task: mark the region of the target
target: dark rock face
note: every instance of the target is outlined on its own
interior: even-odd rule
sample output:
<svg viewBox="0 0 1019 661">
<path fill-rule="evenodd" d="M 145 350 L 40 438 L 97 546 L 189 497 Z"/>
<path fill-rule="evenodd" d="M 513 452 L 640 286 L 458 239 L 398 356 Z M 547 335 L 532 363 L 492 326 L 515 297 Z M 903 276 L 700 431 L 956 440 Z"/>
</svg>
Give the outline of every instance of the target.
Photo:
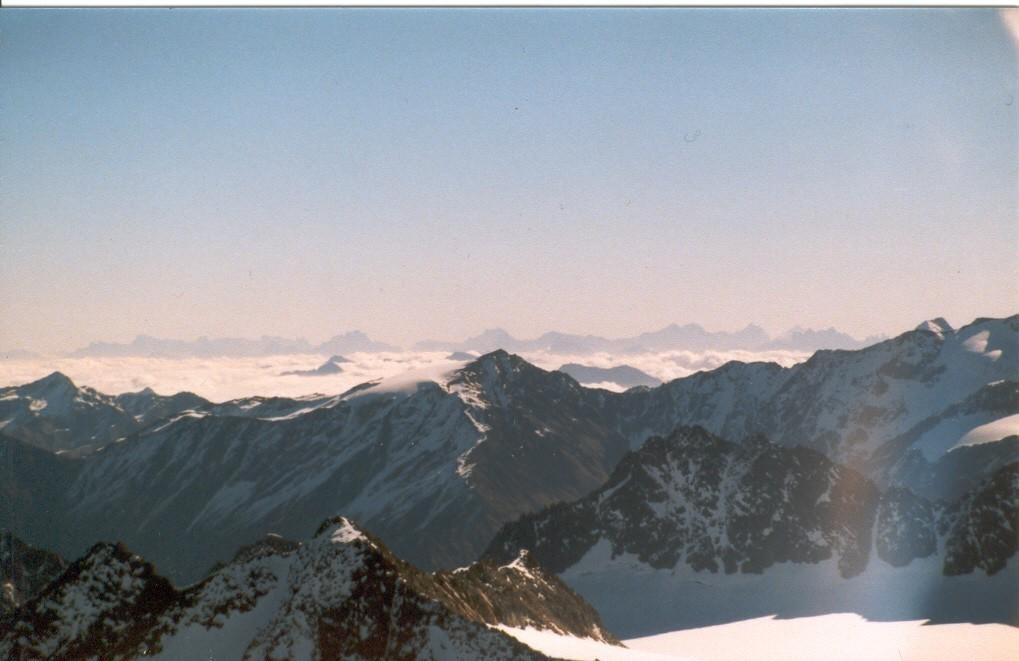
<svg viewBox="0 0 1019 661">
<path fill-rule="evenodd" d="M 670 568 L 683 561 L 695 570 L 758 573 L 778 562 L 817 562 L 837 555 L 842 576 L 858 574 L 866 563 L 878 494 L 873 485 L 856 472 L 834 464 L 818 453 L 800 448 L 783 448 L 758 438 L 740 446 L 723 440 L 700 428 L 681 428 L 668 438 L 654 438 L 622 460 L 610 480 L 601 488 L 576 503 L 554 507 L 503 528 L 485 555 L 500 561 L 527 547 L 542 564 L 559 573 L 575 562 L 602 537 L 611 543 L 613 554 L 630 553 L 654 568 Z"/>
<path fill-rule="evenodd" d="M 26 544 L 6 530 L 0 530 L 0 590 L 0 621 L 23 603 L 37 594 L 51 581 L 64 571 L 66 564 L 58 555 Z"/>
<path fill-rule="evenodd" d="M 943 527 L 947 532 L 944 572 L 949 575 L 964 574 L 983 569 L 989 575 L 1000 571 L 1019 549 L 1019 461 L 999 469 L 993 476 L 950 507 L 946 515 Z"/>
<path fill-rule="evenodd" d="M 502 624 L 518 628 L 547 628 L 550 624 L 560 632 L 582 638 L 586 637 L 613 643 L 618 642 L 612 635 L 606 632 L 596 611 L 555 576 L 546 572 L 525 550 L 511 564 L 500 566 L 480 561 L 454 571 L 436 572 L 430 576 L 431 585 L 426 586 L 426 591 L 464 617 L 492 624 Z"/>
<path fill-rule="evenodd" d="M 448 386 L 462 393 L 469 402 L 476 396 L 485 404 L 472 414 L 486 430 L 484 440 L 473 447 L 464 458 L 464 465 L 469 467 L 468 481 L 500 518 L 512 508 L 522 513 L 555 501 L 577 498 L 601 484 L 627 449 L 627 441 L 601 418 L 596 398 L 564 374 L 542 371 L 516 356 L 498 350 L 459 370 Z M 509 494 L 523 503 L 511 503 L 506 500 Z"/>
<path fill-rule="evenodd" d="M 63 527 L 69 505 L 66 499 L 67 486 L 77 478 L 83 462 L 61 455 L 57 455 L 25 442 L 0 433 L 0 503 L 0 529 L 5 529 L 34 545 L 62 552 L 61 542 L 66 543 L 67 531 Z"/>
<path fill-rule="evenodd" d="M 879 559 L 897 568 L 938 553 L 942 545 L 944 574 L 952 575 L 981 570 L 994 575 L 1016 554 L 1019 525 L 1019 462 L 1007 466 L 950 506 L 939 505 L 898 486 L 880 493 L 871 480 L 808 449 L 777 446 L 757 437 L 737 446 L 696 427 L 678 429 L 672 436 L 652 438 L 638 451 L 626 455 L 606 485 L 574 503 L 554 505 L 506 526 L 495 536 L 484 557 L 501 562 L 528 548 L 539 562 L 560 574 L 574 565 L 601 540 L 610 543 L 613 557 L 629 553 L 653 569 L 671 569 L 682 563 L 697 571 L 760 573 L 777 563 L 811 564 L 837 557 L 839 572 L 846 579 L 866 570 L 873 546 Z"/>
<path fill-rule="evenodd" d="M 594 610 L 557 580 L 523 557 L 509 566 L 475 565 L 453 573 L 426 574 L 393 556 L 381 542 L 341 517 L 323 523 L 315 537 L 301 545 L 272 538 L 246 548 L 204 580 L 184 590 L 175 590 L 146 563 L 119 545 L 98 544 L 16 614 L 6 630 L 0 631 L 0 652 L 5 658 L 128 659 L 158 653 L 181 659 L 200 651 L 218 658 L 300 658 L 405 659 L 446 658 L 539 659 L 547 658 L 486 625 L 532 626 L 613 643 Z"/>
<path fill-rule="evenodd" d="M 505 562 L 526 549 L 543 566 L 558 574 L 577 563 L 601 538 L 601 523 L 596 501 L 589 497 L 570 503 L 557 503 L 525 516 L 501 528 L 483 555 L 481 560 L 495 563 Z M 616 484 L 616 480 L 610 480 L 609 488 Z M 655 536 L 654 530 L 648 532 L 649 537 Z"/>
<path fill-rule="evenodd" d="M 937 551 L 936 514 L 935 507 L 928 501 L 903 488 L 892 488 L 882 494 L 878 508 L 877 520 L 876 549 L 879 558 L 896 567 L 908 565 L 913 559 L 929 557 Z"/>
</svg>

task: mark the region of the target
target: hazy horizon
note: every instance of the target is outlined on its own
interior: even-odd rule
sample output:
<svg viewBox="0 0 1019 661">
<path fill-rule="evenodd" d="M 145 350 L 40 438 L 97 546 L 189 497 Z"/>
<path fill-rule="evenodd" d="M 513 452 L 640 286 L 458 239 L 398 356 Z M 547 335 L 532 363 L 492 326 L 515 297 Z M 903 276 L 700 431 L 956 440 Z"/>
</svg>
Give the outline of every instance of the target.
<svg viewBox="0 0 1019 661">
<path fill-rule="evenodd" d="M 1016 9 L 518 9 L 6 10 L 0 14 L 4 58 L 0 58 L 0 182 L 0 351 L 68 352 L 96 341 L 129 342 L 137 335 L 170 338 L 278 336 L 319 341 L 352 329 L 403 348 L 421 340 L 458 340 L 498 326 L 523 339 L 551 331 L 621 338 L 679 323 L 732 332 L 754 322 L 775 336 L 793 327 L 837 329 L 858 339 L 899 333 L 940 315 L 958 327 L 980 316 L 1003 317 L 1019 311 L 1019 127 Z"/>
<path fill-rule="evenodd" d="M 50 354 L 57 355 L 98 345 L 128 345 L 141 338 L 170 342 L 192 343 L 204 340 L 214 341 L 229 340 L 256 341 L 266 339 L 276 339 L 299 342 L 304 341 L 311 345 L 318 345 L 340 336 L 361 333 L 374 342 L 391 345 L 396 351 L 422 351 L 414 346 L 430 342 L 456 344 L 492 332 L 505 332 L 517 341 L 537 340 L 546 334 L 555 333 L 583 336 L 593 336 L 611 340 L 629 339 L 647 333 L 654 333 L 675 326 L 683 327 L 690 326 L 698 327 L 710 334 L 735 333 L 756 327 L 762 329 L 771 340 L 778 340 L 798 332 L 806 333 L 831 331 L 845 335 L 858 342 L 881 341 L 911 330 L 921 323 L 941 317 L 957 330 L 979 318 L 987 318 L 992 316 L 984 315 L 965 320 L 955 320 L 939 315 L 918 320 L 916 324 L 889 332 L 862 337 L 853 335 L 833 326 L 813 328 L 795 325 L 775 333 L 752 321 L 732 328 L 708 328 L 694 321 L 682 323 L 670 322 L 664 326 L 644 329 L 631 334 L 616 336 L 602 336 L 590 332 L 572 333 L 553 328 L 531 335 L 516 334 L 501 326 L 490 326 L 455 336 L 418 338 L 405 344 L 398 344 L 385 338 L 367 334 L 357 328 L 341 329 L 333 333 L 320 336 L 284 336 L 264 334 L 252 334 L 232 336 L 220 336 L 207 333 L 185 337 L 164 337 L 142 333 L 117 339 L 97 338 L 82 344 L 49 351 L 38 351 L 25 347 L 0 348 L 0 354 L 24 351 L 43 355 Z M 1003 318 L 1019 314 L 1019 309 L 1011 314 L 1000 315 Z"/>
<path fill-rule="evenodd" d="M 998 315 L 983 314 L 968 318 L 954 318 L 943 315 L 934 315 L 919 319 L 913 324 L 865 336 L 855 335 L 833 325 L 812 327 L 795 324 L 784 328 L 770 329 L 753 321 L 726 328 L 708 327 L 694 320 L 682 322 L 669 322 L 661 326 L 639 329 L 631 333 L 616 335 L 602 335 L 587 330 L 571 332 L 558 328 L 550 328 L 531 334 L 516 333 L 506 327 L 494 324 L 448 336 L 412 338 L 409 342 L 401 344 L 386 337 L 365 333 L 361 328 L 343 328 L 320 335 L 299 334 L 290 336 L 251 332 L 234 335 L 219 335 L 211 333 L 202 333 L 186 336 L 163 336 L 142 332 L 133 334 L 125 332 L 113 337 L 92 338 L 83 343 L 41 350 L 26 346 L 0 347 L 0 354 L 22 352 L 36 353 L 42 355 L 57 355 L 104 344 L 127 345 L 141 338 L 172 342 L 191 343 L 203 340 L 238 340 L 255 341 L 268 338 L 292 341 L 305 341 L 312 345 L 317 345 L 339 336 L 361 332 L 374 342 L 392 345 L 396 350 L 413 350 L 416 344 L 429 342 L 444 343 L 458 343 L 491 332 L 504 331 L 518 341 L 535 340 L 548 333 L 561 333 L 569 335 L 585 336 L 589 335 L 611 340 L 628 339 L 642 334 L 658 332 L 672 326 L 696 326 L 711 334 L 734 333 L 755 327 L 759 328 L 774 341 L 798 332 L 821 332 L 832 331 L 846 335 L 858 342 L 881 341 L 911 330 L 926 321 L 943 318 L 955 329 L 965 326 L 980 318 L 1003 318 L 1019 314 L 1018 309 Z"/>
</svg>

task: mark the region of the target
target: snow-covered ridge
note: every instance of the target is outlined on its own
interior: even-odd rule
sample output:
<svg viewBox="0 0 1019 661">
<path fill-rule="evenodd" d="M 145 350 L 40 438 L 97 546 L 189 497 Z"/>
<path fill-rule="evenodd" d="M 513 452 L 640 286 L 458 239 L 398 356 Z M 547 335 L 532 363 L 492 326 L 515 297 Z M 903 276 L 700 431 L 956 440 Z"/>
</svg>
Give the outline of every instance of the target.
<svg viewBox="0 0 1019 661">
<path fill-rule="evenodd" d="M 999 380 L 1014 380 L 1019 372 L 1019 315 L 1003 319 L 981 319 L 957 330 L 931 322 L 939 331 L 915 330 L 857 351 L 819 351 L 805 362 L 786 368 L 777 365 L 735 363 L 671 382 L 650 391 L 619 395 L 628 413 L 623 428 L 635 447 L 650 435 L 668 434 L 678 425 L 700 425 L 727 438 L 738 439 L 762 432 L 779 442 L 810 446 L 837 460 L 860 465 L 887 443 L 926 419 L 967 398 L 986 385 Z"/>
<path fill-rule="evenodd" d="M 237 553 L 236 559 L 215 569 L 206 579 L 184 590 L 175 590 L 142 559 L 115 545 L 98 545 L 16 614 L 10 629 L 0 633 L 0 654 L 6 658 L 43 655 L 129 659 L 141 656 L 165 659 L 211 657 L 219 659 L 278 658 L 298 659 L 331 658 L 542 659 L 546 658 L 497 630 L 499 626 L 521 624 L 612 646 L 613 639 L 603 632 L 596 613 L 555 578 L 542 578 L 534 567 L 528 580 L 517 580 L 519 573 L 499 574 L 496 568 L 475 565 L 458 574 L 425 574 L 395 558 L 348 519 L 341 516 L 323 523 L 317 535 L 299 545 L 277 539 Z"/>
<path fill-rule="evenodd" d="M 331 544 L 345 545 L 357 543 L 362 543 L 371 546 L 375 546 L 357 525 L 347 517 L 338 516 L 321 523 L 313 539 L 327 539 Z"/>
</svg>

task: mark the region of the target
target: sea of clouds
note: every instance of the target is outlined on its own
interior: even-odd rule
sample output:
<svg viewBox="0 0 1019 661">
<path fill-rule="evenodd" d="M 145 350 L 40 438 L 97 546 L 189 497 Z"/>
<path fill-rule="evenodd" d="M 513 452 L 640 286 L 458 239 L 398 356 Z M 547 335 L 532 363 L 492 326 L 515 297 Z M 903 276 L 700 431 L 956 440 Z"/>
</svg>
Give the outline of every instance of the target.
<svg viewBox="0 0 1019 661">
<path fill-rule="evenodd" d="M 420 374 L 432 379 L 445 368 L 451 370 L 462 364 L 449 361 L 446 352 L 389 352 L 385 353 L 356 353 L 345 356 L 352 362 L 341 364 L 343 372 L 335 375 L 315 376 L 281 375 L 285 371 L 315 369 L 329 357 L 308 354 L 255 357 L 191 358 L 120 357 L 110 358 L 31 357 L 0 359 L 0 386 L 22 385 L 57 371 L 64 373 L 76 383 L 110 394 L 137 391 L 148 387 L 163 395 L 188 390 L 216 402 L 254 395 L 291 397 L 314 394 L 338 394 L 364 382 Z M 735 351 L 674 351 L 620 355 L 604 353 L 573 355 L 543 352 L 521 354 L 523 358 L 544 369 L 553 370 L 568 362 L 606 368 L 626 364 L 665 381 L 716 368 L 729 361 L 772 361 L 788 367 L 806 359 L 808 354 L 790 351 Z M 620 391 L 623 387 L 610 382 L 586 385 Z"/>
</svg>

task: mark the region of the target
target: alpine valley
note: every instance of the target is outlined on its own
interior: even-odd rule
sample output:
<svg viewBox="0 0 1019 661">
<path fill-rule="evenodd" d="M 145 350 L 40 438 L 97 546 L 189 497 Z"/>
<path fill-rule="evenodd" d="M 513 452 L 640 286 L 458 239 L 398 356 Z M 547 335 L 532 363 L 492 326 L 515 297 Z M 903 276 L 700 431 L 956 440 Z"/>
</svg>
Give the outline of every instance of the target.
<svg viewBox="0 0 1019 661">
<path fill-rule="evenodd" d="M 544 658 L 553 652 L 529 648 L 516 630 L 543 631 L 596 644 L 600 658 L 627 654 L 619 640 L 776 614 L 785 618 L 853 611 L 869 619 L 1019 624 L 1019 320 L 1019 315 L 953 328 L 941 318 L 863 348 L 821 350 L 795 366 L 735 362 L 658 385 L 638 385 L 620 393 L 579 385 L 580 364 L 548 372 L 501 348 L 479 356 L 464 353 L 449 369 L 371 381 L 339 394 L 209 401 L 195 394 L 105 394 L 55 373 L 32 383 L 0 389 L 0 557 L 5 592 L 0 651 L 7 658 L 466 658 Z"/>
</svg>

